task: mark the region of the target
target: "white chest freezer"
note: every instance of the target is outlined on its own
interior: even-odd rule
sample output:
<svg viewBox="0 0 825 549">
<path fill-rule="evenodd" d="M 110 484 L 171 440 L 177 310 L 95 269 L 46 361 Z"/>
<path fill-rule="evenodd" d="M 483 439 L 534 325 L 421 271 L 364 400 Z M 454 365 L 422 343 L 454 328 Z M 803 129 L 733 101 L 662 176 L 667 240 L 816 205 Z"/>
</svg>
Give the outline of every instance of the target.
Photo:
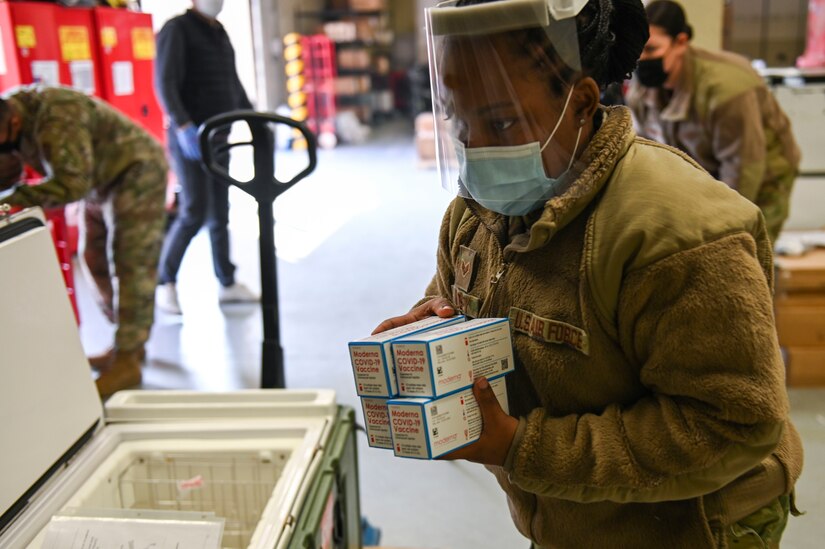
<svg viewBox="0 0 825 549">
<path fill-rule="evenodd" d="M 69 540 L 64 533 L 85 528 L 87 536 L 116 523 L 120 533 L 134 530 L 150 536 L 170 527 L 178 534 L 188 528 L 199 534 L 219 532 L 221 548 L 360 548 L 361 542 L 353 410 L 336 405 L 333 390 L 256 390 L 221 393 L 178 391 L 122 391 L 101 406 L 80 341 L 49 235 L 41 216 L 34 210 L 0 222 L 0 518 L 0 548 L 107 547 L 98 540 Z"/>
</svg>

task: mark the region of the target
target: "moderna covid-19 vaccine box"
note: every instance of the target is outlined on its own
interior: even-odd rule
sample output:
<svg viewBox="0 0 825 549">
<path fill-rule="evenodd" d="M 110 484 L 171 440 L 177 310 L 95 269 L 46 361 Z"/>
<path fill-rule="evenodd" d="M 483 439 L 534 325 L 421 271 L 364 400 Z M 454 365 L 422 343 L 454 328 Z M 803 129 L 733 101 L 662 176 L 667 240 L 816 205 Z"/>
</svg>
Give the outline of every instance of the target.
<svg viewBox="0 0 825 549">
<path fill-rule="evenodd" d="M 396 456 L 423 459 L 434 459 L 472 443 L 478 439 L 482 431 L 483 423 L 481 413 L 472 391 L 472 386 L 463 390 L 436 399 L 418 398 L 403 398 L 391 399 L 387 402 L 392 436 L 393 449 Z M 495 379 L 488 380 L 498 400 L 505 412 L 509 412 L 504 374 Z"/>
<path fill-rule="evenodd" d="M 349 343 L 349 351 L 358 395 L 390 398 L 398 395 L 395 367 L 392 355 L 391 342 L 397 338 L 464 322 L 466 317 L 460 315 L 447 318 L 435 316 L 430 317 Z"/>
<path fill-rule="evenodd" d="M 369 446 L 374 448 L 393 449 L 388 406 L 389 399 L 378 397 L 361 397 L 362 408 Z"/>
<path fill-rule="evenodd" d="M 392 347 L 400 396 L 436 398 L 471 386 L 477 377 L 493 378 L 513 370 L 514 366 L 510 326 L 508 318 L 482 318 L 421 333 L 407 335 L 392 342 Z"/>
</svg>

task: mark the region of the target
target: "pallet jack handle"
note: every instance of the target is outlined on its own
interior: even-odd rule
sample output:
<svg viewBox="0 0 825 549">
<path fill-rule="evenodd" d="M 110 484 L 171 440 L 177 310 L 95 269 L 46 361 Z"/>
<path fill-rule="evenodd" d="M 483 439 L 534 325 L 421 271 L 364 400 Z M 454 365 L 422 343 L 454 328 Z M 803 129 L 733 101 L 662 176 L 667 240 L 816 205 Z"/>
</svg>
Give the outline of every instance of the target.
<svg viewBox="0 0 825 549">
<path fill-rule="evenodd" d="M 307 176 L 315 169 L 317 162 L 317 149 L 315 136 L 305 125 L 292 119 L 274 114 L 247 110 L 239 110 L 215 116 L 204 122 L 199 129 L 199 141 L 204 164 L 207 170 L 223 182 L 236 186 L 254 198 L 258 205 L 261 282 L 261 301 L 263 321 L 263 333 L 261 379 L 261 388 L 285 388 L 285 382 L 283 350 L 280 343 L 280 333 L 278 303 L 277 265 L 274 232 L 273 202 L 282 193 Z M 271 124 L 282 124 L 298 130 L 307 141 L 308 166 L 286 182 L 275 179 L 275 140 L 270 128 Z M 255 174 L 251 182 L 238 181 L 229 174 L 227 167 L 216 160 L 237 146 L 252 146 Z M 238 122 L 246 122 L 251 134 L 251 142 L 227 143 L 226 138 L 232 125 Z"/>
</svg>

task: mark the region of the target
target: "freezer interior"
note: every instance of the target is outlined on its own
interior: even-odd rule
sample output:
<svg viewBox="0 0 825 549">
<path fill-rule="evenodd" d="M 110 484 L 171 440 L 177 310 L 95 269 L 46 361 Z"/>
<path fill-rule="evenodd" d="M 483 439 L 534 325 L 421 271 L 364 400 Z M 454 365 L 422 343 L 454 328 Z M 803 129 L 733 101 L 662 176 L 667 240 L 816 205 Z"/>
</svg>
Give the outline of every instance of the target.
<svg viewBox="0 0 825 549">
<path fill-rule="evenodd" d="M 51 516 L 79 514 L 104 518 L 135 510 L 163 511 L 167 517 L 174 518 L 177 512 L 184 521 L 194 512 L 212 514 L 225 520 L 222 547 L 227 549 L 273 547 L 295 507 L 300 504 L 307 479 L 311 477 L 318 443 L 324 438 L 321 421 L 317 426 L 307 425 L 305 429 L 241 425 L 206 428 L 202 433 L 188 431 L 181 425 L 154 436 L 149 428 L 127 426 L 112 430 L 115 436 L 104 436 L 88 454 L 68 466 L 73 472 L 43 493 L 43 501 L 51 501 L 37 519 L 40 531 L 25 547 L 42 548 Z"/>
<path fill-rule="evenodd" d="M 223 548 L 273 549 L 286 547 L 302 517 L 303 507 L 328 456 L 331 433 L 338 432 L 338 412 L 333 391 L 251 391 L 235 393 L 199 394 L 190 392 L 126 393 L 112 397 L 111 415 L 104 414 L 77 331 L 77 326 L 42 215 L 35 209 L 9 223 L 0 222 L 0 265 L 12 265 L 16 268 L 0 269 L 0 287 L 16 289 L 5 297 L 4 310 L 11 321 L 3 324 L 0 334 L 3 366 L 0 370 L 0 437 L 5 451 L 0 451 L 0 546 L 4 549 L 41 548 L 54 517 L 85 517 L 95 528 L 114 517 L 160 514 L 188 527 L 211 514 L 224 519 Z M 355 497 L 352 518 L 357 519 L 357 487 L 348 491 Z"/>
<path fill-rule="evenodd" d="M 228 549 L 235 549 L 247 547 L 289 459 L 292 450 L 288 447 L 267 445 L 262 440 L 233 440 L 234 451 L 222 450 L 219 445 L 197 445 L 177 443 L 173 446 L 159 447 L 147 441 L 124 443 L 101 467 L 68 503 L 67 507 L 86 509 L 111 509 L 177 511 L 193 511 L 213 513 L 225 520 L 222 546 Z"/>
</svg>

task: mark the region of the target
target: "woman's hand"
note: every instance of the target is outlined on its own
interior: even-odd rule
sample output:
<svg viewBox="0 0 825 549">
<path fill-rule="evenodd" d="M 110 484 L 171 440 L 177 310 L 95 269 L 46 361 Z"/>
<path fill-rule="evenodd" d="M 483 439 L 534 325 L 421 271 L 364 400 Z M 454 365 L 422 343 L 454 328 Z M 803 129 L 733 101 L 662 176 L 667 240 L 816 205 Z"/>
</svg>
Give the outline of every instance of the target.
<svg viewBox="0 0 825 549">
<path fill-rule="evenodd" d="M 375 328 L 372 333 L 373 335 L 394 328 L 406 325 L 428 317 L 436 315 L 443 318 L 448 318 L 453 316 L 457 313 L 454 308 L 446 298 L 434 298 L 414 308 L 406 314 L 401 316 L 393 317 L 384 321 Z"/>
<path fill-rule="evenodd" d="M 482 414 L 483 428 L 480 438 L 475 442 L 439 458 L 447 460 L 463 459 L 474 462 L 489 465 L 502 466 L 506 459 L 518 426 L 518 420 L 504 412 L 486 378 L 481 378 L 476 380 L 473 386 L 473 392 Z"/>
</svg>

